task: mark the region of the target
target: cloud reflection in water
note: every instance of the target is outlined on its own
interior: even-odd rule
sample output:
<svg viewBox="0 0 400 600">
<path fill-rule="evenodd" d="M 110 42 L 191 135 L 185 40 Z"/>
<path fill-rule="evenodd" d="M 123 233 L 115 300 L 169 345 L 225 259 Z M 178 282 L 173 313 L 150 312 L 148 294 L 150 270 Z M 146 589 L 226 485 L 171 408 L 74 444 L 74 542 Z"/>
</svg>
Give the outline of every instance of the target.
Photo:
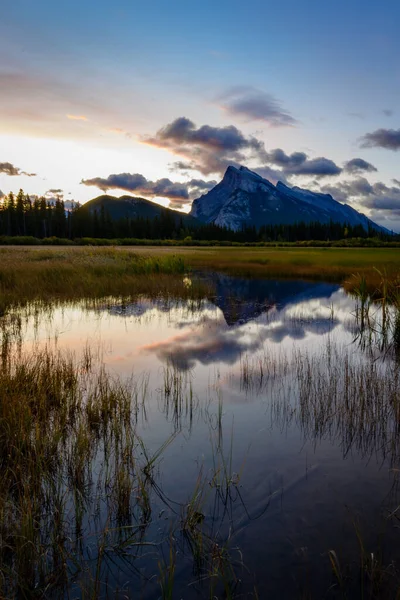
<svg viewBox="0 0 400 600">
<path fill-rule="evenodd" d="M 282 292 L 279 284 L 290 284 L 290 288 L 285 285 L 279 302 L 272 304 L 273 297 L 269 296 L 268 302 L 255 294 L 254 286 L 248 286 L 248 290 L 252 292 L 250 299 L 243 293 L 246 289 L 241 280 L 241 296 L 236 298 L 219 295 L 215 303 L 225 317 L 218 312 L 216 318 L 205 316 L 198 322 L 192 324 L 189 330 L 162 341 L 142 346 L 141 350 L 155 354 L 161 362 L 168 362 L 182 370 L 192 369 L 197 363 L 208 365 L 219 362 L 232 365 L 238 361 L 242 355 L 259 351 L 266 341 L 281 343 L 284 339 L 301 340 L 310 335 L 326 335 L 340 325 L 348 329 L 348 320 L 354 303 L 339 286 L 323 284 L 307 284 L 299 282 L 300 293 L 295 294 L 296 282 L 266 282 L 270 285 L 278 283 L 278 290 Z"/>
</svg>

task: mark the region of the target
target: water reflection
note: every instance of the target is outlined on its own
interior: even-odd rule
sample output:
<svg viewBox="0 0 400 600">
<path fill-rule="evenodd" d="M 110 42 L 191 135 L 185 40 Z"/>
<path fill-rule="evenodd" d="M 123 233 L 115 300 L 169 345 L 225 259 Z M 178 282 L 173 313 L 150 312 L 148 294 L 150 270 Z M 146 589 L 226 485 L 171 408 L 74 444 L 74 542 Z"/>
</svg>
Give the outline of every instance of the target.
<svg viewBox="0 0 400 600">
<path fill-rule="evenodd" d="M 334 597 L 340 587 L 332 587 L 328 549 L 343 550 L 345 563 L 358 564 L 359 557 L 353 515 L 357 514 L 365 545 L 375 552 L 375 526 L 398 506 L 397 478 L 400 449 L 400 377 L 395 363 L 373 360 L 353 343 L 357 329 L 355 301 L 337 285 L 296 281 L 252 281 L 216 275 L 211 277 L 215 295 L 197 302 L 141 299 L 133 304 L 111 298 L 95 304 L 66 304 L 45 312 L 38 306 L 15 312 L 2 321 L 1 333 L 3 364 L 9 360 L 11 346 L 23 355 L 45 349 L 75 352 L 80 370 L 96 372 L 94 396 L 105 385 L 102 373 L 124 378 L 136 375 L 127 385 L 135 395 L 134 409 L 121 409 L 107 440 L 100 440 L 102 403 L 88 404 L 81 416 L 82 426 L 72 432 L 86 443 L 97 440 L 90 461 L 82 465 L 87 477 L 80 493 L 86 504 L 78 506 L 66 487 L 62 489 L 79 518 L 81 552 L 87 563 L 97 559 L 108 520 L 116 527 L 103 542 L 110 559 L 105 561 L 104 580 L 111 589 L 100 587 L 102 596 L 122 585 L 126 596 L 159 598 L 159 578 L 153 574 L 157 564 L 165 565 L 164 576 L 176 561 L 174 597 L 223 597 L 228 588 L 211 586 L 217 564 L 229 577 L 229 593 L 254 594 L 254 573 L 259 597 Z M 397 557 L 397 539 L 394 530 L 388 533 L 389 561 Z M 313 574 L 313 581 L 302 581 L 306 566 Z M 92 513 L 101 524 L 93 529 Z M 113 493 L 103 496 L 103 487 Z"/>
<path fill-rule="evenodd" d="M 328 298 L 339 289 L 339 285 L 324 283 L 317 283 L 301 281 L 269 280 L 235 278 L 228 275 L 216 274 L 208 276 L 207 280 L 212 284 L 216 291 L 215 303 L 222 311 L 227 325 L 231 326 L 245 323 L 254 319 L 261 315 L 270 311 L 275 307 L 283 308 L 288 305 L 297 304 L 314 299 Z"/>
<path fill-rule="evenodd" d="M 212 279 L 217 291 L 214 304 L 221 312 L 217 318 L 204 314 L 203 318 L 196 320 L 184 333 L 180 333 L 167 339 L 142 346 L 144 351 L 155 354 L 161 362 L 170 362 L 183 370 L 191 369 L 198 363 L 209 365 L 216 363 L 235 364 L 243 354 L 259 351 L 267 341 L 278 344 L 285 340 L 303 340 L 310 334 L 319 336 L 328 334 L 340 325 L 345 329 L 352 329 L 351 311 L 354 307 L 354 303 L 337 285 L 279 281 L 255 281 L 215 275 Z"/>
</svg>

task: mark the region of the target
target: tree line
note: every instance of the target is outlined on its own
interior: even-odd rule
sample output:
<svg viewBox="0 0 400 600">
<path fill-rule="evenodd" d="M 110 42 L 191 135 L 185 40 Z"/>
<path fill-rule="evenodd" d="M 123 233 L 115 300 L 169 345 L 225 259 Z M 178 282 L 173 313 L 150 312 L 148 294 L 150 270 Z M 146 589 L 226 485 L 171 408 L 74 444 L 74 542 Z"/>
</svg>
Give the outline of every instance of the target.
<svg viewBox="0 0 400 600">
<path fill-rule="evenodd" d="M 354 238 L 374 238 L 383 241 L 391 241 L 398 238 L 370 228 L 366 230 L 360 225 L 355 226 L 335 222 L 323 223 L 317 222 L 274 225 L 264 225 L 259 228 L 253 227 L 243 227 L 239 232 L 212 224 L 195 224 L 186 218 L 167 209 L 162 209 L 159 216 L 152 219 L 146 218 L 129 218 L 113 219 L 103 206 L 98 210 L 91 211 L 79 205 L 67 211 L 64 203 L 60 198 L 51 203 L 44 197 L 32 199 L 20 189 L 18 194 L 11 193 L 3 199 L 0 209 L 0 236 L 30 236 L 40 239 L 54 237 L 72 240 L 84 238 L 123 239 L 131 238 L 153 240 L 172 240 L 227 241 L 243 243 L 250 242 L 291 242 L 312 240 L 327 241 L 335 241 Z"/>
</svg>

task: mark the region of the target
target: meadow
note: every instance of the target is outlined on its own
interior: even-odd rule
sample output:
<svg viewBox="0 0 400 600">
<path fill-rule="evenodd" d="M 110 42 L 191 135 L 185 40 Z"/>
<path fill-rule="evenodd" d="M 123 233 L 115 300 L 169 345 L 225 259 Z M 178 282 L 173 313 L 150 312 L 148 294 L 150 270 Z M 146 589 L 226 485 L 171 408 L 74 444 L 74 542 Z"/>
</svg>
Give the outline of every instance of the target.
<svg viewBox="0 0 400 600">
<path fill-rule="evenodd" d="M 192 270 L 210 270 L 250 277 L 303 279 L 332 281 L 342 283 L 349 289 L 354 285 L 353 276 L 358 275 L 365 279 L 370 290 L 380 284 L 383 275 L 393 282 L 397 280 L 400 270 L 400 248 L 258 248 L 206 247 L 202 248 L 174 247 L 56 247 L 19 247 L 4 247 L 0 249 L 0 293 L 5 296 L 10 293 L 19 298 L 31 297 L 32 293 L 62 297 L 69 294 L 73 296 L 86 295 L 130 294 L 140 289 L 144 292 L 151 292 L 151 287 L 161 290 L 170 288 L 174 278 Z M 178 290 L 181 294 L 183 288 L 182 284 Z"/>
<path fill-rule="evenodd" d="M 187 264 L 194 268 L 227 272 L 231 274 L 252 277 L 291 278 L 301 278 L 315 280 L 333 281 L 342 283 L 347 282 L 351 287 L 351 277 L 357 274 L 364 277 L 370 287 L 377 285 L 381 279 L 380 273 L 385 273 L 392 281 L 396 279 L 400 271 L 400 250 L 391 248 L 295 248 L 291 247 L 273 248 L 220 248 L 185 248 L 163 249 L 162 255 L 172 253 L 184 259 Z M 159 248 L 150 249 L 145 247 L 138 252 L 152 256 L 159 255 Z"/>
<path fill-rule="evenodd" d="M 175 255 L 147 255 L 111 248 L 1 248 L 0 253 L 0 309 L 4 311 L 6 307 L 15 304 L 20 305 L 32 300 L 52 301 L 85 298 L 102 298 L 115 295 L 133 298 L 139 294 L 154 296 L 160 295 L 180 297 L 193 297 L 204 294 L 204 288 L 200 291 L 197 286 L 186 287 L 183 276 L 188 269 L 183 257 Z"/>
</svg>

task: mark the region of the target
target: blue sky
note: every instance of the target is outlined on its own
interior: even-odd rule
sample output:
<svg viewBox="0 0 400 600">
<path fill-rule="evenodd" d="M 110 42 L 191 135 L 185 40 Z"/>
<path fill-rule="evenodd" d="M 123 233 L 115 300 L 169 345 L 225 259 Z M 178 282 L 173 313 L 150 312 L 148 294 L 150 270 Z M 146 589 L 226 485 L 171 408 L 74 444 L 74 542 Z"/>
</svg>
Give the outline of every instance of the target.
<svg viewBox="0 0 400 600">
<path fill-rule="evenodd" d="M 5 194 L 22 186 L 28 193 L 41 194 L 60 188 L 65 199 L 87 200 L 107 188 L 112 194 L 134 193 L 188 211 L 191 199 L 220 179 L 227 164 L 245 164 L 272 179 L 331 193 L 340 201 L 346 201 L 388 227 L 400 227 L 400 38 L 398 31 L 400 4 L 392 0 L 368 3 L 355 1 L 323 3 L 315 1 L 247 2 L 120 1 L 112 2 L 96 1 L 57 3 L 41 0 L 17 0 L 2 7 L 0 35 L 0 188 Z"/>
</svg>

